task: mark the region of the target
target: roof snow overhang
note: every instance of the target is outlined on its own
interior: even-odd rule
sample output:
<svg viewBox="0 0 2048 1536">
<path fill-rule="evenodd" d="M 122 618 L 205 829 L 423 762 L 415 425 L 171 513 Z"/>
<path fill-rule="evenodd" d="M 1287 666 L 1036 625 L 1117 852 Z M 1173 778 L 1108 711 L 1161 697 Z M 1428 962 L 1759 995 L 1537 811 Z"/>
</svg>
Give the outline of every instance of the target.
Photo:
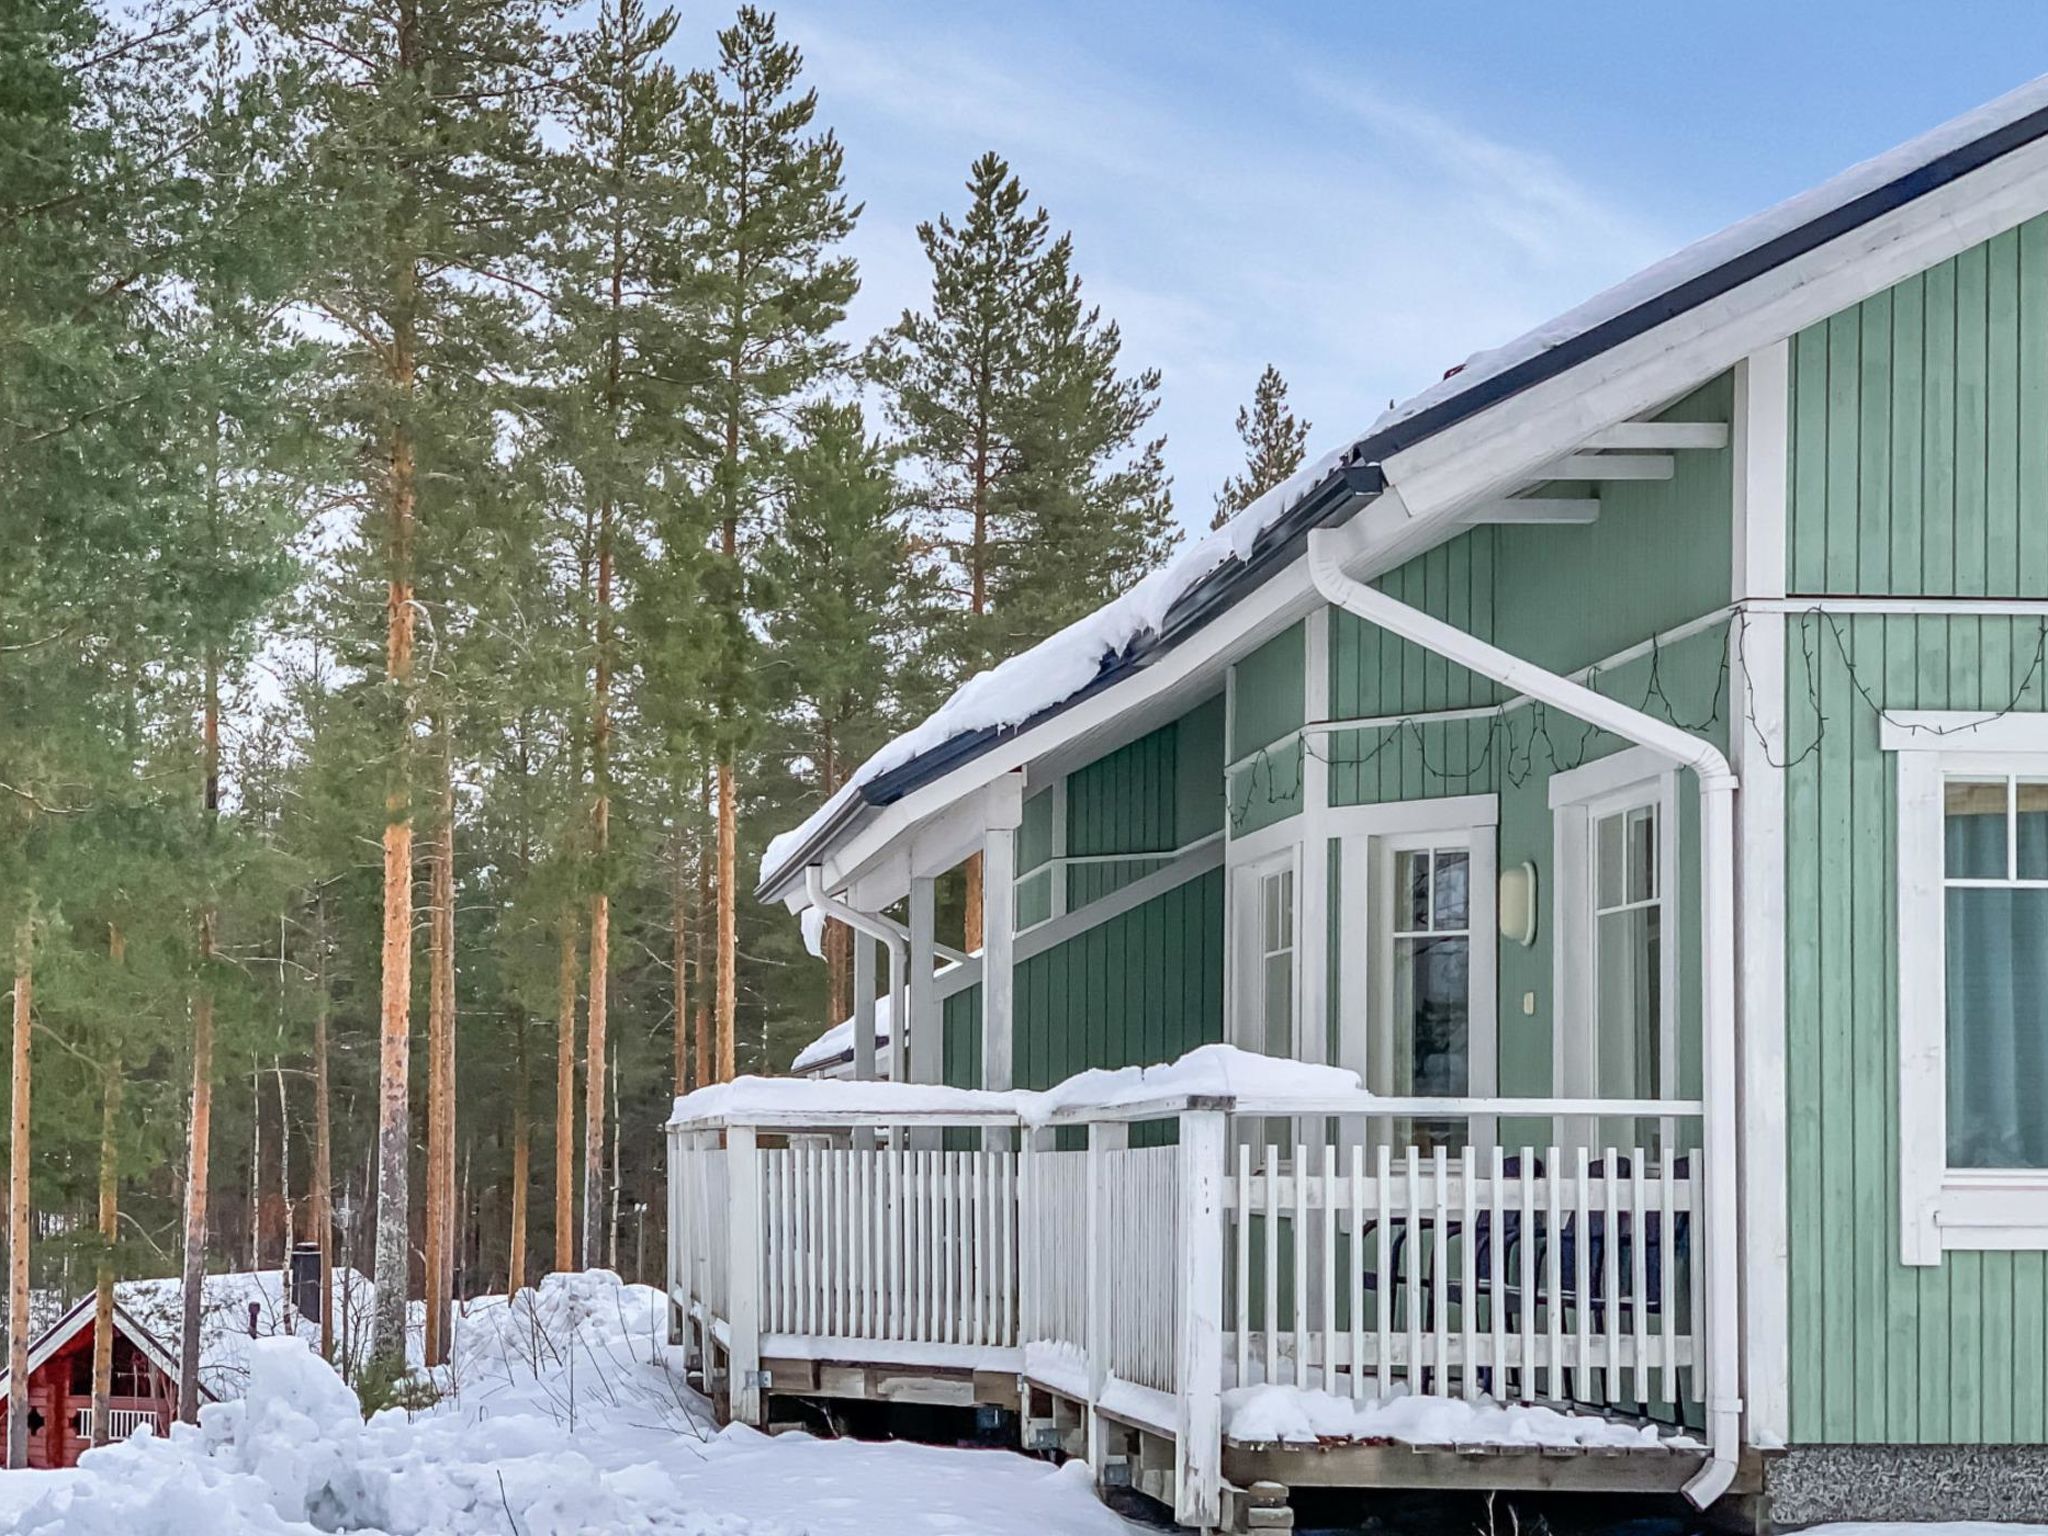
<svg viewBox="0 0 2048 1536">
<path fill-rule="evenodd" d="M 1366 516 L 1356 576 L 1367 579 L 1456 534 L 1462 512 L 1518 484 L 1609 426 L 1652 412 L 1764 348 L 2048 208 L 2048 78 L 1926 137 L 1939 151 L 1915 158 L 1903 151 L 1843 174 L 1874 183 L 1749 243 L 1736 239 L 1725 258 L 1688 268 L 1682 253 L 1615 291 L 1627 300 L 1549 340 L 1540 329 L 1525 352 L 1496 364 L 1476 358 L 1466 382 L 1448 379 L 1364 435 L 1257 538 L 1246 558 L 1222 563 L 1175 599 L 1161 625 L 1109 659 L 1086 687 L 1014 726 L 965 733 L 869 779 L 762 876 L 756 895 L 800 907 L 803 868 L 825 863 L 828 889 L 844 889 L 864 873 L 881 876 L 868 904 L 895 899 L 908 868 L 883 869 L 882 854 L 905 833 L 983 787 L 1185 679 L 1190 672 L 1242 652 L 1316 605 L 1304 554 L 1308 530 Z M 1670 268 L 1669 282 L 1646 281 Z"/>
<path fill-rule="evenodd" d="M 96 1295 L 88 1292 L 46 1329 L 31 1345 L 27 1367 L 31 1379 L 51 1359 L 90 1325 L 96 1316 Z M 115 1328 L 142 1351 L 147 1359 L 175 1383 L 180 1373 L 178 1361 L 152 1331 L 138 1321 L 117 1301 L 112 1308 Z M 8 1371 L 0 1369 L 0 1400 L 4 1400 L 9 1377 Z M 198 1389 L 209 1401 L 215 1396 L 201 1382 Z"/>
</svg>

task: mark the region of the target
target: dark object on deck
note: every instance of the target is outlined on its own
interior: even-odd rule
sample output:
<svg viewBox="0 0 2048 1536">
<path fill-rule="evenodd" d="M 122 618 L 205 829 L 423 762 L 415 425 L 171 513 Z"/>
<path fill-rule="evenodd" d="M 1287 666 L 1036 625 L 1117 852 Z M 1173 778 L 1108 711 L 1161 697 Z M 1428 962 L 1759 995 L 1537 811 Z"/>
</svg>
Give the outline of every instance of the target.
<svg viewBox="0 0 2048 1536">
<path fill-rule="evenodd" d="M 259 1302 L 252 1301 L 248 1305 L 248 1336 L 253 1339 L 259 1337 L 259 1329 L 261 1306 Z"/>
<path fill-rule="evenodd" d="M 319 1243 L 304 1242 L 295 1245 L 291 1251 L 288 1269 L 289 1303 L 300 1315 L 315 1324 L 323 1321 L 325 1300 L 321 1288 L 321 1263 Z"/>
</svg>

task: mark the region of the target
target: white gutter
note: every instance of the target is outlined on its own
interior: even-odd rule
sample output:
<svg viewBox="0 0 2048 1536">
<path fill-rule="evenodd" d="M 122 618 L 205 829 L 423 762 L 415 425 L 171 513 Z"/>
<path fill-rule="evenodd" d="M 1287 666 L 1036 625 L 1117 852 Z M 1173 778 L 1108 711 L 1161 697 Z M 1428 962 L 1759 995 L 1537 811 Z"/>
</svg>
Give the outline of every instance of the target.
<svg viewBox="0 0 2048 1536">
<path fill-rule="evenodd" d="M 1703 900 L 1702 988 L 1705 1209 L 1707 1390 L 1709 1460 L 1683 1490 L 1699 1509 L 1714 1504 L 1734 1480 L 1741 1441 L 1736 1185 L 1737 1152 L 1735 1032 L 1735 840 L 1733 800 L 1738 781 L 1725 755 L 1711 743 L 1529 662 L 1347 576 L 1342 559 L 1356 550 L 1362 518 L 1340 529 L 1313 529 L 1308 536 L 1308 568 L 1316 589 L 1328 602 L 1492 680 L 1692 769 L 1699 779 Z"/>
<path fill-rule="evenodd" d="M 899 1077 L 905 1060 L 908 972 L 906 939 L 894 924 L 874 914 L 865 913 L 826 893 L 821 866 L 813 864 L 804 869 L 809 903 L 828 916 L 884 944 L 888 951 L 890 972 L 891 1030 Z M 855 1077 L 874 1077 L 874 1030 L 855 1026 Z"/>
</svg>

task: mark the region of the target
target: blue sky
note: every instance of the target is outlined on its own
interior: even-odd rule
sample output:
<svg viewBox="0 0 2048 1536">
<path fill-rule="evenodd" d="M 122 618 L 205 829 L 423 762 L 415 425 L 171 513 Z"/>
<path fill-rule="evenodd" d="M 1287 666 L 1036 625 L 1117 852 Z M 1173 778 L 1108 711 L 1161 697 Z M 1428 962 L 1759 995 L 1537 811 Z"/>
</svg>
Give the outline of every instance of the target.
<svg viewBox="0 0 2048 1536">
<path fill-rule="evenodd" d="M 1264 362 L 1278 364 L 1314 427 L 1311 452 L 1357 432 L 1392 398 L 1411 394 L 1473 351 L 1503 341 L 1668 252 L 2009 89 L 2048 65 L 2048 4 L 1970 0 L 1970 4 L 1727 0 L 1712 6 L 1636 3 L 1238 3 L 1041 0 L 794 0 L 777 8 L 848 154 L 850 188 L 867 206 L 853 245 L 865 279 L 848 328 L 863 337 L 924 298 L 926 275 L 913 230 L 918 220 L 962 205 L 966 165 L 984 148 L 1002 151 L 1061 228 L 1072 229 L 1086 292 L 1123 326 L 1126 359 L 1164 372 L 1160 426 L 1183 520 L 1206 527 L 1214 487 L 1238 462 L 1232 418 Z M 724 12 L 691 9 L 682 29 L 695 63 Z"/>
</svg>

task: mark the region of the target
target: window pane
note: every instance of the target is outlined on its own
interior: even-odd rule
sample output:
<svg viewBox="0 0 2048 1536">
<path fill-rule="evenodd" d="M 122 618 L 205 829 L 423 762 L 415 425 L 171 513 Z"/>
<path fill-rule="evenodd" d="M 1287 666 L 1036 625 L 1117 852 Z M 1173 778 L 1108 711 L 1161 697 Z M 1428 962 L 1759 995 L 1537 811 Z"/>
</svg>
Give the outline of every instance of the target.
<svg viewBox="0 0 2048 1536">
<path fill-rule="evenodd" d="M 1947 891 L 1947 1048 L 1948 1159 L 1950 1166 L 1966 1168 L 2048 1168 L 2048 1035 L 2048 891 L 1969 888 Z"/>
<path fill-rule="evenodd" d="M 1945 871 L 1949 878 L 2005 878 L 2007 874 L 2006 817 L 2007 787 L 2004 782 L 1984 782 L 1949 779 L 1944 784 L 1945 820 Z"/>
<path fill-rule="evenodd" d="M 1596 902 L 1602 908 L 1617 906 L 1625 902 L 1624 816 L 1618 814 L 1600 819 L 1596 824 L 1595 835 L 1597 873 Z"/>
<path fill-rule="evenodd" d="M 1430 926 L 1430 853 L 1425 850 L 1397 852 L 1395 873 L 1396 907 L 1395 920 L 1397 931 L 1427 931 Z"/>
<path fill-rule="evenodd" d="M 1263 911 L 1262 952 L 1269 953 L 1281 947 L 1279 909 L 1280 893 L 1278 877 L 1268 876 L 1261 881 L 1261 891 Z"/>
<path fill-rule="evenodd" d="M 2039 880 L 2048 879 L 2048 781 L 2020 781 L 2016 787 L 2016 876 L 2021 879 Z"/>
<path fill-rule="evenodd" d="M 1434 857 L 1434 928 L 1463 931 L 1468 925 L 1468 890 L 1469 856 L 1465 851 L 1438 851 Z"/>
<path fill-rule="evenodd" d="M 1652 905 L 1605 914 L 1596 919 L 1596 996 L 1598 1056 L 1597 1071 L 1598 1092 L 1607 1097 L 1659 1097 L 1661 1042 L 1661 907 Z"/>
<path fill-rule="evenodd" d="M 1464 1095 L 1469 1089 L 1469 1013 L 1468 998 L 1469 940 L 1463 937 L 1439 938 L 1423 937 L 1398 941 L 1395 947 L 1395 999 L 1397 1032 L 1406 1026 L 1411 1043 L 1408 1081 L 1393 1083 L 1392 1092 L 1420 1095 Z"/>
<path fill-rule="evenodd" d="M 1284 871 L 1278 876 L 1279 894 L 1279 947 L 1291 948 L 1294 943 L 1294 872 L 1290 869 Z"/>
<path fill-rule="evenodd" d="M 1656 857 L 1656 817 L 1654 807 L 1642 807 L 1628 812 L 1628 901 L 1640 902 L 1654 899 L 1658 895 Z"/>
<path fill-rule="evenodd" d="M 1265 1037 L 1264 1050 L 1266 1054 L 1282 1058 L 1291 1057 L 1293 1051 L 1292 984 L 1292 952 L 1283 952 L 1270 956 L 1265 963 L 1264 986 Z"/>
</svg>

